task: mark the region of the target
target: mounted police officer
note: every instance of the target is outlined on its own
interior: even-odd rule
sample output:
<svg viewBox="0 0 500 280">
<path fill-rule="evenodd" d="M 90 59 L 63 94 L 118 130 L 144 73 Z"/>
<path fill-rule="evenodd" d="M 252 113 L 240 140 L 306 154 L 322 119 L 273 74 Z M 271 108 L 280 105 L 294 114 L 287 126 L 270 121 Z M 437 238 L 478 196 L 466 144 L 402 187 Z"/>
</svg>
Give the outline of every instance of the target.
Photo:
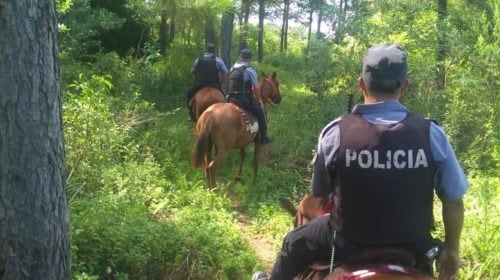
<svg viewBox="0 0 500 280">
<path fill-rule="evenodd" d="M 186 97 L 187 101 L 187 105 L 189 114 L 189 120 L 194 123 L 194 118 L 193 113 L 190 107 L 190 102 L 193 97 L 197 91 L 204 87 L 210 87 L 215 88 L 222 91 L 221 86 L 221 81 L 224 80 L 225 76 L 228 72 L 227 68 L 221 58 L 216 56 L 215 51 L 215 45 L 212 43 L 208 43 L 206 46 L 206 52 L 200 57 L 195 60 L 192 66 L 191 71 L 195 78 L 194 82 L 190 90 L 188 90 Z"/>
<path fill-rule="evenodd" d="M 229 101 L 232 101 L 248 110 L 255 115 L 258 119 L 259 130 L 261 135 L 260 140 L 261 144 L 267 144 L 272 142 L 272 139 L 267 136 L 267 125 L 264 112 L 261 103 L 256 100 L 253 93 L 258 87 L 258 83 L 256 71 L 250 64 L 252 53 L 250 49 L 243 49 L 240 53 L 240 59 L 234 64 L 229 73 L 227 93 Z"/>
<path fill-rule="evenodd" d="M 356 105 L 351 114 L 338 118 L 326 126 L 320 134 L 314 161 L 311 188 L 311 195 L 319 200 L 323 197 L 333 193 L 335 204 L 331 214 L 313 220 L 309 223 L 288 233 L 272 271 L 271 280 L 292 279 L 305 270 L 308 264 L 320 260 L 328 261 L 333 254 L 335 262 L 341 262 L 360 255 L 363 250 L 372 247 L 396 247 L 412 252 L 416 261 L 416 268 L 432 275 L 432 263 L 437 241 L 432 238 L 430 232 L 433 226 L 433 196 L 435 192 L 441 201 L 445 236 L 444 244 L 437 258 L 438 279 L 448 280 L 455 279 L 459 266 L 459 243 L 464 213 L 462 197 L 468 188 L 468 182 L 443 129 L 433 121 L 412 113 L 398 101 L 408 88 L 406 52 L 399 45 L 384 44 L 370 48 L 366 53 L 363 66 L 362 77 L 357 80 L 364 97 L 364 104 Z M 257 272 L 252 279 L 268 279 L 264 273 Z M 335 249 L 332 254 L 332 238 Z"/>
</svg>

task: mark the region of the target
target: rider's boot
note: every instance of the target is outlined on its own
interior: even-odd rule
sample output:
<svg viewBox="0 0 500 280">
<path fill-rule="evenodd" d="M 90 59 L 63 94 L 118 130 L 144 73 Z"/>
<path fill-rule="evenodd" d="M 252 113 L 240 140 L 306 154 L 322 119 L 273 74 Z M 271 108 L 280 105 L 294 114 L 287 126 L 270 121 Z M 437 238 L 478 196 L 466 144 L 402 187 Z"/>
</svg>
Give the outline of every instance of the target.
<svg viewBox="0 0 500 280">
<path fill-rule="evenodd" d="M 268 137 L 267 134 L 263 133 L 261 137 L 261 139 L 260 143 L 263 145 L 271 143 L 273 141 L 271 137 L 270 139 L 269 135 Z"/>
</svg>

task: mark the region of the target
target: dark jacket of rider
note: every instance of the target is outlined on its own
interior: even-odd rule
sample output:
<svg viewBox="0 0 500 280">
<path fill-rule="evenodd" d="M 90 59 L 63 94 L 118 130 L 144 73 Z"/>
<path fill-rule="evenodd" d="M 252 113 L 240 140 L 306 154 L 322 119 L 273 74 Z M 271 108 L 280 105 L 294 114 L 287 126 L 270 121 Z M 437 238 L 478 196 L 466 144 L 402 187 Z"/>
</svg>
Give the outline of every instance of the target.
<svg viewBox="0 0 500 280">
<path fill-rule="evenodd" d="M 265 144 L 269 143 L 272 141 L 267 135 L 267 125 L 264 112 L 261 103 L 254 98 L 254 90 L 256 90 L 258 86 L 257 74 L 254 68 L 249 64 L 253 53 L 248 49 L 243 49 L 240 53 L 240 58 L 233 66 L 230 71 L 227 90 L 228 100 L 237 104 L 248 110 L 257 117 L 258 121 L 260 136 L 260 143 Z"/>
</svg>

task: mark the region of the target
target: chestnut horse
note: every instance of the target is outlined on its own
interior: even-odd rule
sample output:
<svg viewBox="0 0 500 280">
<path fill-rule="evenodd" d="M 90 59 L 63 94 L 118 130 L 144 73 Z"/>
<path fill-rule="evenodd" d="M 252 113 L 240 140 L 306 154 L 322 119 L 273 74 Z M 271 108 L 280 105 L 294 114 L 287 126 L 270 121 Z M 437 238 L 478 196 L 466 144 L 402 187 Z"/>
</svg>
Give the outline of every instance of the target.
<svg viewBox="0 0 500 280">
<path fill-rule="evenodd" d="M 207 108 L 213 104 L 217 103 L 226 102 L 224 95 L 221 90 L 215 88 L 209 87 L 204 87 L 197 91 L 191 101 L 191 109 L 196 120 L 198 120 L 201 115 Z"/>
<path fill-rule="evenodd" d="M 411 267 L 415 260 L 412 253 L 398 248 L 383 248 L 370 249 L 366 250 L 352 263 L 345 263 L 337 264 L 331 273 L 329 271 L 329 265 L 325 263 L 315 263 L 311 265 L 300 275 L 294 278 L 294 280 L 356 280 L 360 279 L 381 280 L 432 280 L 436 278 L 427 275 L 415 270 Z M 287 212 L 295 216 L 294 227 L 299 227 L 314 219 L 338 210 L 333 207 L 333 204 L 339 203 L 338 197 L 334 197 L 332 202 L 332 196 L 317 197 L 307 194 L 299 203 L 297 210 L 287 198 L 281 198 L 281 203 Z"/>
<path fill-rule="evenodd" d="M 209 187 L 214 188 L 216 184 L 216 170 L 221 167 L 232 149 L 240 148 L 240 163 L 236 177 L 240 178 L 244 159 L 246 156 L 245 147 L 255 142 L 253 164 L 253 178 L 255 183 L 257 176 L 258 162 L 261 146 L 260 141 L 255 141 L 258 130 L 251 124 L 247 123 L 247 118 L 252 118 L 256 125 L 256 119 L 243 109 L 232 103 L 216 103 L 209 107 L 206 111 L 202 113 L 196 125 L 196 140 L 191 151 L 191 166 L 196 167 L 204 168 L 207 178 Z M 257 100 L 261 100 L 259 94 L 267 95 L 273 103 L 278 104 L 281 100 L 281 94 L 279 90 L 279 83 L 276 77 L 276 73 L 269 75 L 263 75 L 256 92 Z M 215 157 L 212 161 L 212 147 L 215 146 Z"/>
<path fill-rule="evenodd" d="M 264 82 L 261 87 L 260 94 L 260 99 L 265 109 L 269 106 L 275 106 L 275 105 L 280 103 L 281 101 L 281 95 L 279 89 L 279 82 L 276 78 L 276 72 L 272 73 L 271 75 L 267 75 L 263 72 L 262 71 L 262 76 L 266 78 L 263 79 Z"/>
</svg>

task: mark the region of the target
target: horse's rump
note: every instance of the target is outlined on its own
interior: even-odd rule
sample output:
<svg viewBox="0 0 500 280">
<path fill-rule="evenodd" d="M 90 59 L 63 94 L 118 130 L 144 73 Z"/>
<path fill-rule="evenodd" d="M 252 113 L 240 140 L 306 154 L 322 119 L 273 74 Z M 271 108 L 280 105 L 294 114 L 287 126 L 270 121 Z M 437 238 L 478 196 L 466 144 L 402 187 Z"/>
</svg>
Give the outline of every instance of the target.
<svg viewBox="0 0 500 280">
<path fill-rule="evenodd" d="M 226 101 L 223 93 L 221 90 L 211 87 L 203 87 L 196 92 L 190 102 L 192 110 L 196 120 L 198 120 L 201 115 L 207 108 L 216 103 L 222 103 Z"/>
</svg>

